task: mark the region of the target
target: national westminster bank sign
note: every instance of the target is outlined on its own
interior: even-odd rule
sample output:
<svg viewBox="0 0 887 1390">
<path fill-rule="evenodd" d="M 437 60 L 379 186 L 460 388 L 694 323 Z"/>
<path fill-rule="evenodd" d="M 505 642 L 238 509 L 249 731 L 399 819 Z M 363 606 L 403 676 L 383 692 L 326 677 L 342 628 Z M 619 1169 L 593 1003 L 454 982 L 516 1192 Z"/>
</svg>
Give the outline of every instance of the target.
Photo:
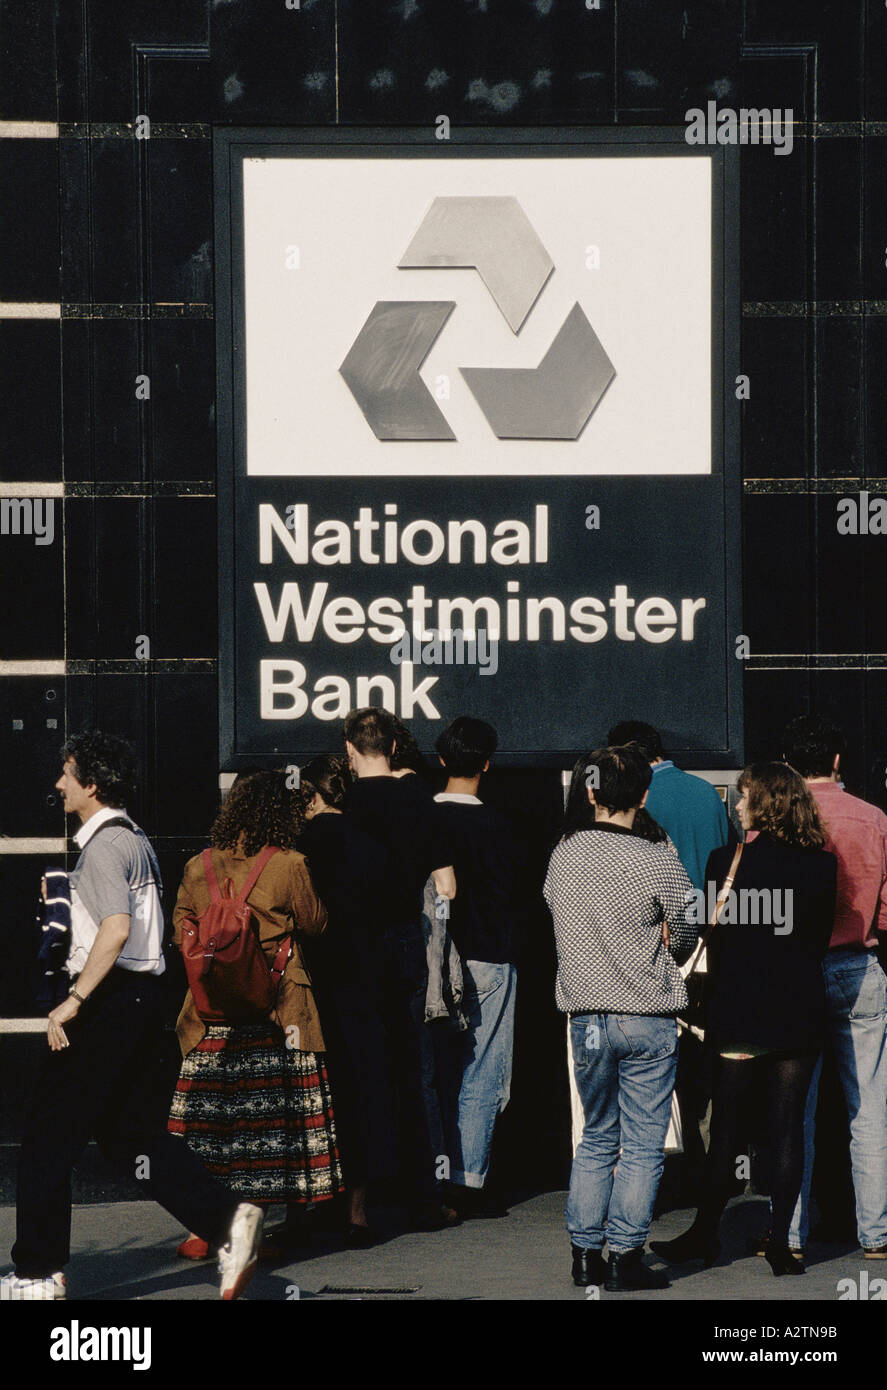
<svg viewBox="0 0 887 1390">
<path fill-rule="evenodd" d="M 741 755 L 738 592 L 736 222 L 733 151 L 688 148 L 682 130 L 463 132 L 442 145 L 431 132 L 230 130 L 216 133 L 216 221 L 220 554 L 220 709 L 224 766 L 272 765 L 339 748 L 341 718 L 355 705 L 384 704 L 408 722 L 423 749 L 456 714 L 471 713 L 497 725 L 503 762 L 566 765 L 619 717 L 640 716 L 663 727 L 670 745 L 699 766 L 733 765 Z"/>
</svg>

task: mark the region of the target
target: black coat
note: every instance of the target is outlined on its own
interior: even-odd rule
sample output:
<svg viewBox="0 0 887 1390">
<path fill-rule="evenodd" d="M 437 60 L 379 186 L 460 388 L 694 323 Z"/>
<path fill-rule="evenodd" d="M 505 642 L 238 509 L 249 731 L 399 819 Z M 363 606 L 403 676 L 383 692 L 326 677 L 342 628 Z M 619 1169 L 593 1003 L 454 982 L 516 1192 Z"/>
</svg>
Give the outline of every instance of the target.
<svg viewBox="0 0 887 1390">
<path fill-rule="evenodd" d="M 383 930 L 379 909 L 384 890 L 384 851 L 345 815 L 325 813 L 310 819 L 299 841 L 318 894 L 329 912 L 326 933 L 312 940 L 306 954 L 326 1044 L 326 1057 L 335 1111 L 339 1146 L 348 1186 L 359 1186 L 371 1180 L 389 1178 L 396 1172 L 394 1101 L 392 1086 L 393 1056 L 384 1017 L 385 968 Z"/>
<path fill-rule="evenodd" d="M 308 820 L 299 841 L 299 849 L 305 854 L 316 891 L 328 910 L 327 932 L 311 943 L 311 972 L 317 972 L 316 988 L 325 995 L 343 988 L 374 994 L 380 958 L 380 906 L 384 888 L 386 856 L 380 846 L 348 817 L 341 814 L 325 813 Z"/>
<path fill-rule="evenodd" d="M 720 1050 L 753 1046 L 792 1051 L 820 1050 L 825 1033 L 825 993 L 821 963 L 828 946 L 834 922 L 837 860 L 829 851 L 797 849 L 763 833 L 745 845 L 734 883 L 736 923 L 720 921 L 711 934 L 706 1014 L 706 1038 Z M 712 895 L 723 885 L 734 851 L 726 846 L 710 854 L 706 870 L 706 884 L 713 883 Z M 759 922 L 753 922 L 752 898 L 742 896 L 746 890 L 779 890 L 783 897 L 768 901 L 780 910 L 770 912 L 770 917 L 786 917 L 784 925 L 766 921 L 767 895 L 760 899 Z"/>
</svg>

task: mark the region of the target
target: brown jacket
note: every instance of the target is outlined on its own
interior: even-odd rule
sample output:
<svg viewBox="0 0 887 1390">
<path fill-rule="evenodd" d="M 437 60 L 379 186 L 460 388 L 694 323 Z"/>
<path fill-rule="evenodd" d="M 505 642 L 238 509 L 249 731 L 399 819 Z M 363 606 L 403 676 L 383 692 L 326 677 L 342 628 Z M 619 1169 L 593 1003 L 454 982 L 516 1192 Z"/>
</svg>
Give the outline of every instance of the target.
<svg viewBox="0 0 887 1390">
<path fill-rule="evenodd" d="M 300 1030 L 294 1037 L 300 1051 L 324 1051 L 324 1041 L 309 976 L 298 943 L 298 934 L 319 935 L 326 927 L 327 913 L 314 890 L 305 856 L 294 850 L 280 851 L 270 859 L 247 899 L 259 925 L 260 939 L 271 964 L 282 937 L 296 929 L 292 954 L 281 982 L 273 1018 L 285 1031 L 293 1024 Z M 200 914 L 211 902 L 200 854 L 187 862 L 173 917 L 175 943 L 181 945 L 182 920 L 187 913 Z M 226 878 L 232 880 L 235 893 L 243 886 L 258 856 L 247 857 L 238 850 L 213 850 L 213 862 L 222 892 Z M 183 1055 L 187 1055 L 204 1037 L 206 1025 L 197 1013 L 189 990 L 177 1022 L 177 1035 Z"/>
</svg>

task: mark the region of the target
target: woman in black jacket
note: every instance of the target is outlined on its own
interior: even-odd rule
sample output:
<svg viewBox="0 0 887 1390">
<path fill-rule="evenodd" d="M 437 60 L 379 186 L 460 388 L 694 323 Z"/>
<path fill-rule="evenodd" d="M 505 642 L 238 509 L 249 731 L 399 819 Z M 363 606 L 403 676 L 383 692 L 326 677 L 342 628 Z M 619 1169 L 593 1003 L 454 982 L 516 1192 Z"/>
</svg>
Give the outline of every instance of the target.
<svg viewBox="0 0 887 1390">
<path fill-rule="evenodd" d="M 758 1074 L 765 1073 L 772 1166 L 771 1178 L 772 1226 L 765 1254 L 775 1275 L 805 1273 L 803 1264 L 788 1249 L 789 1224 L 800 1188 L 803 1165 L 803 1119 L 807 1091 L 825 1033 L 825 994 L 821 966 L 834 922 L 837 860 L 822 848 L 826 839 L 815 802 L 802 778 L 785 763 L 761 763 L 745 768 L 737 784 L 742 796 L 736 808 L 744 829 L 756 835 L 746 839 L 729 896 L 709 939 L 709 978 L 706 1011 L 706 1038 L 716 1051 L 710 1143 L 702 1197 L 694 1224 L 675 1240 L 651 1243 L 651 1248 L 669 1263 L 701 1258 L 708 1267 L 718 1255 L 717 1226 L 735 1185 L 735 1163 L 740 1144 L 743 1105 Z M 729 873 L 732 850 L 728 846 L 711 854 L 705 871 L 710 900 Z"/>
</svg>

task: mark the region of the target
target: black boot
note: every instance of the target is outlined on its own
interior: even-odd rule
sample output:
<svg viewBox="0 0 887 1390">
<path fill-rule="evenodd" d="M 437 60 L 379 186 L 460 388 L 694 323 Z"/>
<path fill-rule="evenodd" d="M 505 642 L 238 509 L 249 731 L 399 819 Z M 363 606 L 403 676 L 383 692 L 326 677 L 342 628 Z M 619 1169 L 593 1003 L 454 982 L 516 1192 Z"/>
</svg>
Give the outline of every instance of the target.
<svg viewBox="0 0 887 1390">
<path fill-rule="evenodd" d="M 609 1262 L 604 1288 L 611 1292 L 653 1290 L 659 1290 L 669 1287 L 670 1282 L 667 1275 L 663 1272 L 651 1270 L 641 1262 L 645 1250 L 641 1247 L 631 1251 L 618 1253 L 610 1251 Z"/>
<path fill-rule="evenodd" d="M 606 1263 L 600 1250 L 579 1248 L 571 1243 L 572 1261 L 572 1277 L 575 1285 L 585 1287 L 592 1285 L 601 1285 L 604 1281 L 606 1273 Z"/>
<path fill-rule="evenodd" d="M 794 1255 L 787 1245 L 778 1245 L 771 1238 L 766 1244 L 764 1251 L 764 1256 L 769 1264 L 774 1275 L 778 1277 L 786 1275 L 795 1276 L 804 1274 L 806 1271 L 803 1257 Z"/>
</svg>

